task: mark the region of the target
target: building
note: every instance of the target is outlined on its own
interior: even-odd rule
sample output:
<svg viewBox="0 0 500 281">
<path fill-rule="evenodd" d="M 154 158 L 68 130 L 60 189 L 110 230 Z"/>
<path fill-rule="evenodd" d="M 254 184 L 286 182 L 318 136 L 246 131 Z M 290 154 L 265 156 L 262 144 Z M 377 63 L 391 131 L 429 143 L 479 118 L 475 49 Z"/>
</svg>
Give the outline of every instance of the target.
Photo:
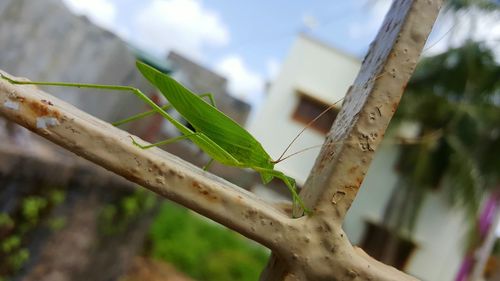
<svg viewBox="0 0 500 281">
<path fill-rule="evenodd" d="M 313 119 L 332 104 L 342 99 L 360 67 L 360 61 L 356 58 L 341 52 L 301 33 L 292 47 L 282 66 L 281 71 L 274 81 L 270 84 L 267 99 L 257 113 L 249 129 L 256 138 L 262 143 L 273 159 L 277 159 L 294 137 Z M 316 122 L 300 137 L 287 154 L 305 148 L 322 144 L 340 106 L 340 101 L 337 107 Z M 300 186 L 304 183 L 319 150 L 317 149 L 304 152 L 278 164 L 276 168 L 286 171 L 287 175 L 294 177 Z"/>
<path fill-rule="evenodd" d="M 398 176 L 394 168 L 398 155 L 398 149 L 393 145 L 382 144 L 379 148 L 357 197 L 344 222 L 344 228 L 353 244 L 362 246 L 374 256 L 383 243 L 392 237 L 396 243 L 398 259 L 395 263 L 401 269 L 424 280 L 433 281 L 449 281 L 454 280 L 463 256 L 464 235 L 467 228 L 462 214 L 446 204 L 442 194 L 438 192 L 429 195 L 418 218 L 416 229 L 411 240 L 396 235 L 386 228 L 384 222 L 384 213 L 391 199 L 392 191 L 398 186 Z M 304 126 L 330 105 L 342 98 L 357 74 L 360 67 L 360 60 L 342 52 L 302 33 L 297 38 L 283 64 L 280 73 L 270 86 L 267 99 L 250 125 L 250 129 L 274 158 L 278 158 L 283 150 Z M 293 146 L 290 152 L 321 144 L 335 117 L 340 104 L 329 114 L 309 127 Z M 277 168 L 296 179 L 299 185 L 304 183 L 319 150 L 302 153 L 278 164 Z"/>
<path fill-rule="evenodd" d="M 135 68 L 136 57 L 124 41 L 112 33 L 92 24 L 87 18 L 73 15 L 63 4 L 61 0 L 27 1 L 5 0 L 0 2 L 0 68 L 14 75 L 26 77 L 34 81 L 62 81 L 80 83 L 126 85 L 132 85 L 141 89 L 146 93 L 150 93 L 153 89 L 150 85 Z M 138 106 L 138 98 L 130 94 L 124 94 L 74 88 L 51 87 L 45 89 L 56 96 L 95 116 L 107 121 L 116 121 L 134 114 L 147 108 Z"/>
</svg>

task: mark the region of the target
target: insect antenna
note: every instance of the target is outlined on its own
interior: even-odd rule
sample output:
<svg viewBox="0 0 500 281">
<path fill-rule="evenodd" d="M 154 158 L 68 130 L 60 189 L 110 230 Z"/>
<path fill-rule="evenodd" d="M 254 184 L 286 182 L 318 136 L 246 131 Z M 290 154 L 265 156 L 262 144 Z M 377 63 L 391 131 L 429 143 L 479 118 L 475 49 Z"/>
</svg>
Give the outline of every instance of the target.
<svg viewBox="0 0 500 281">
<path fill-rule="evenodd" d="M 313 149 L 322 147 L 322 144 L 318 144 L 318 145 L 311 146 L 300 150 L 292 153 L 286 156 L 281 158 L 279 161 L 280 162 L 285 160 L 291 157 L 306 151 Z M 278 163 L 278 161 L 273 162 L 276 163 Z"/>
<path fill-rule="evenodd" d="M 344 100 L 344 97 L 337 101 L 332 104 L 317 116 L 305 126 L 302 129 L 294 138 L 288 145 L 280 156 L 277 160 L 272 161 L 272 163 L 276 164 L 302 151 L 300 151 L 288 156 L 285 156 L 285 153 L 290 149 L 293 144 L 301 135 L 306 130 L 315 122 L 325 114 L 332 109 L 340 102 Z"/>
<path fill-rule="evenodd" d="M 422 52 L 422 54 L 426 54 L 429 50 L 435 46 L 440 42 L 447 36 L 455 29 L 459 26 L 458 25 L 463 23 L 463 21 L 461 21 L 455 20 L 451 27 L 445 32 L 434 42 L 425 47 L 425 48 Z M 467 10 L 463 13 L 462 17 L 464 17 L 469 16 L 469 15 L 471 12 L 471 10 Z"/>
<path fill-rule="evenodd" d="M 426 134 L 419 137 L 409 138 L 404 138 L 404 137 L 383 142 L 382 145 L 417 145 L 426 142 L 431 141 L 435 141 L 443 137 L 442 129 L 438 129 Z M 280 158 L 279 161 L 273 161 L 275 164 L 306 151 L 313 149 L 322 147 L 324 144 L 319 144 L 317 145 L 311 146 L 297 151 L 290 154 L 286 156 Z M 358 143 L 357 141 L 347 142 L 344 141 L 344 143 Z"/>
</svg>

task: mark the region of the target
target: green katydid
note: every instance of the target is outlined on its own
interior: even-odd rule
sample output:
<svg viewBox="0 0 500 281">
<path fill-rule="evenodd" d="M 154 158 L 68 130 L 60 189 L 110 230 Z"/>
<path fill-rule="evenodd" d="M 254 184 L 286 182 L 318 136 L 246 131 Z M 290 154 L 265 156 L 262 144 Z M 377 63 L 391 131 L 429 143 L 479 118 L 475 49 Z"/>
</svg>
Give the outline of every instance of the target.
<svg viewBox="0 0 500 281">
<path fill-rule="evenodd" d="M 169 76 L 141 62 L 137 62 L 137 67 L 144 77 L 160 91 L 168 101 L 168 105 L 160 107 L 138 89 L 133 87 L 125 86 L 68 83 L 54 82 L 39 82 L 17 81 L 1 75 L 5 79 L 14 84 L 23 84 L 91 88 L 107 90 L 128 91 L 133 93 L 150 106 L 154 110 L 114 123 L 118 125 L 135 120 L 156 112 L 169 121 L 181 132 L 181 136 L 145 146 L 141 145 L 132 138 L 133 144 L 143 149 L 166 144 L 183 139 L 189 139 L 214 160 L 228 166 L 252 169 L 259 173 L 264 184 L 269 183 L 274 177 L 282 180 L 291 192 L 294 205 L 298 204 L 305 213 L 309 212 L 297 193 L 295 180 L 280 171 L 274 170 L 274 165 L 288 157 L 282 158 L 288 147 L 278 160 L 274 161 L 255 138 L 247 131 L 238 124 L 216 108 L 211 94 L 196 95 Z M 165 111 L 169 106 L 176 109 L 182 117 L 192 125 L 194 131 L 181 123 Z M 203 100 L 202 96 L 209 96 L 210 104 Z"/>
</svg>

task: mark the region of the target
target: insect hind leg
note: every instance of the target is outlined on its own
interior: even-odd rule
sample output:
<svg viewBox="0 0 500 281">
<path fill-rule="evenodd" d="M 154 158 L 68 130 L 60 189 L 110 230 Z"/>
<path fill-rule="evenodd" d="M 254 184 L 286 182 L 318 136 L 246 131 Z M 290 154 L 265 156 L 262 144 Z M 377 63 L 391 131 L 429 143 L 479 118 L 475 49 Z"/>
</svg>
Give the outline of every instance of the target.
<svg viewBox="0 0 500 281">
<path fill-rule="evenodd" d="M 120 126 L 124 124 L 138 120 L 149 116 L 153 115 L 159 111 L 153 109 L 152 110 L 146 111 L 123 119 L 112 123 L 113 126 Z M 203 98 L 204 97 L 208 98 L 208 101 L 212 106 L 216 107 L 215 100 L 213 94 L 209 93 L 206 93 L 198 95 Z M 162 110 L 167 110 L 173 107 L 169 104 L 167 104 L 162 106 L 161 107 Z"/>
<path fill-rule="evenodd" d="M 251 168 L 255 170 L 260 173 L 265 175 L 266 177 L 271 176 L 278 178 L 283 181 L 289 190 L 292 196 L 292 200 L 294 208 L 292 209 L 296 210 L 297 205 L 305 214 L 309 214 L 312 212 L 307 208 L 306 208 L 302 200 L 298 194 L 295 181 L 293 178 L 287 176 L 282 172 L 271 169 L 253 167 Z M 300 215 L 295 216 L 296 212 L 294 211 L 292 215 L 295 217 L 299 217 Z"/>
<path fill-rule="evenodd" d="M 212 164 L 213 164 L 214 160 L 212 157 L 207 163 L 208 164 L 206 164 L 201 168 L 205 171 L 209 171 L 208 170 Z"/>
<path fill-rule="evenodd" d="M 147 145 L 142 145 L 137 142 L 132 136 L 128 136 L 131 138 L 133 144 L 138 147 L 142 149 L 148 149 L 153 147 L 165 145 L 176 142 L 182 140 L 191 138 L 200 135 L 200 133 L 193 133 L 191 134 L 183 135 L 165 140 L 151 144 Z"/>
</svg>

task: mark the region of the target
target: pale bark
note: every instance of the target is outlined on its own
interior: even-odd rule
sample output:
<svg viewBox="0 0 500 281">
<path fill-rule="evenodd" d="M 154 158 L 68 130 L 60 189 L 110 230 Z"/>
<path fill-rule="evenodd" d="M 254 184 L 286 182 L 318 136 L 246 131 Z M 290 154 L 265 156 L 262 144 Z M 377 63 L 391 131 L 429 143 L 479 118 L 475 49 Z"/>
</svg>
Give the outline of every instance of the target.
<svg viewBox="0 0 500 281">
<path fill-rule="evenodd" d="M 443 1 L 418 0 L 410 1 L 394 1 L 376 38 L 363 61 L 361 69 L 354 83 L 347 94 L 344 104 L 325 142 L 301 194 L 307 206 L 313 210 L 314 215 L 303 219 L 297 229 L 303 234 L 289 238 L 297 240 L 292 246 L 274 254 L 282 260 L 288 258 L 288 271 L 282 269 L 283 263 L 269 263 L 266 273 L 270 278 L 263 276 L 262 280 L 285 280 L 299 276 L 299 280 L 413 280 L 413 278 L 372 259 L 362 251 L 353 249 L 341 228 L 346 213 L 356 196 L 378 145 L 382 139 L 389 122 L 397 108 L 401 97 L 419 58 L 420 54 L 440 9 Z M 309 238 L 307 243 L 302 242 L 305 237 Z M 280 266 L 273 270 L 275 264 Z"/>
<path fill-rule="evenodd" d="M 271 207 L 258 197 L 224 180 L 202 170 L 160 149 L 155 148 L 143 150 L 132 144 L 130 134 L 89 115 L 66 103 L 32 86 L 11 84 L 4 79 L 0 79 L 0 114 L 15 122 L 85 158 L 102 166 L 163 196 L 186 206 L 267 246 L 271 245 L 289 219 L 285 214 Z"/>
<path fill-rule="evenodd" d="M 415 280 L 414 278 L 376 261 L 360 250 L 353 247 L 341 227 L 345 214 L 354 200 L 374 153 L 397 106 L 441 5 L 441 0 L 407 0 L 395 1 L 376 39 L 373 43 L 364 61 L 360 72 L 332 129 L 302 193 L 305 202 L 313 211 L 312 215 L 296 219 L 292 219 L 255 196 L 182 160 L 159 149 L 141 150 L 133 145 L 128 134 L 81 111 L 31 86 L 17 86 L 0 79 L 0 113 L 9 119 L 98 164 L 161 195 L 196 211 L 268 247 L 273 251 L 273 255 L 260 280 L 310 280 Z"/>
</svg>

